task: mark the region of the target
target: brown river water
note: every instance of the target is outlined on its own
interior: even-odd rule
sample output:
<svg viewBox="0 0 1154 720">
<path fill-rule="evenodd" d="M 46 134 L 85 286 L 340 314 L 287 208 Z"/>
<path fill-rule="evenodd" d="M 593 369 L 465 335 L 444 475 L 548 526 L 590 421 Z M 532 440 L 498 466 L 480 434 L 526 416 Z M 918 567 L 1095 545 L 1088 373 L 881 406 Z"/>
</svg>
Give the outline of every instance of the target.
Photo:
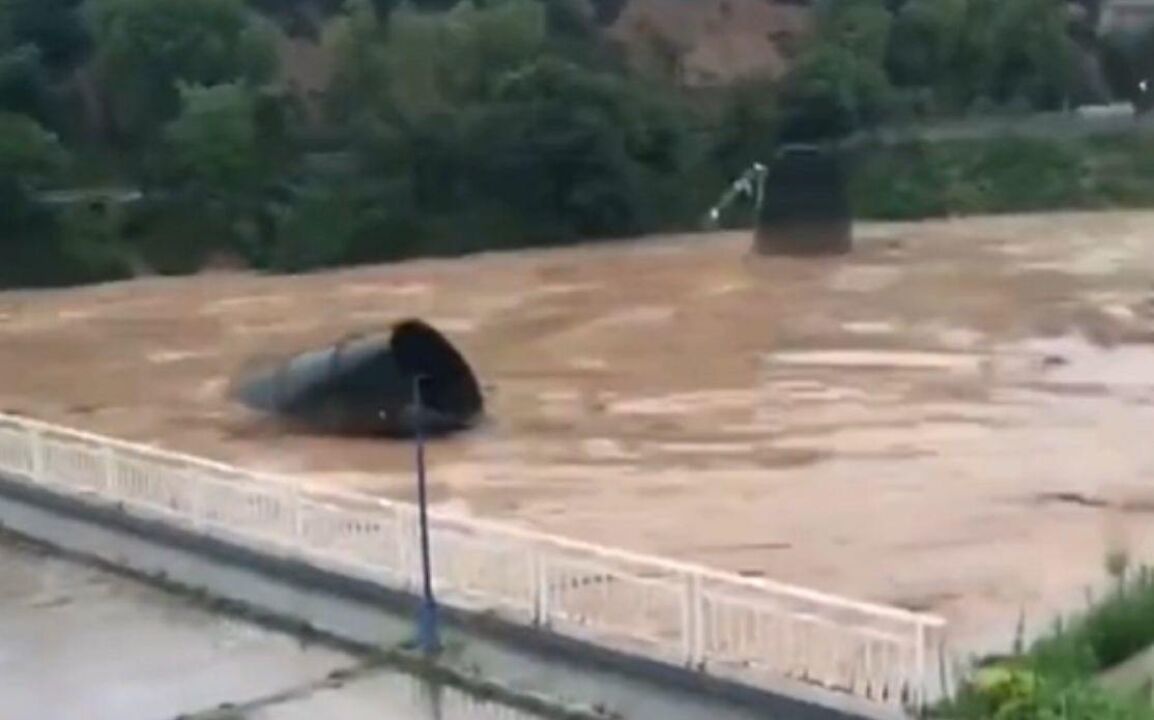
<svg viewBox="0 0 1154 720">
<path fill-rule="evenodd" d="M 1154 555 L 1154 213 L 1118 212 L 860 225 L 858 250 L 847 258 L 795 260 L 751 257 L 746 233 L 684 236 L 567 249 L 418 262 L 284 278 L 215 274 L 183 279 L 149 279 L 75 290 L 0 293 L 0 409 L 315 481 L 400 498 L 412 497 L 409 447 L 391 442 L 313 438 L 282 432 L 231 407 L 224 394 L 229 380 L 249 362 L 328 343 L 352 332 L 381 330 L 410 314 L 432 321 L 462 348 L 483 379 L 491 416 L 485 427 L 431 447 L 433 498 L 446 511 L 506 520 L 556 533 L 942 614 L 952 623 L 954 642 L 973 649 L 1004 638 L 1024 609 L 1028 623 L 1080 604 L 1086 587 L 1101 582 L 1106 553 L 1123 549 L 1138 563 Z"/>
</svg>

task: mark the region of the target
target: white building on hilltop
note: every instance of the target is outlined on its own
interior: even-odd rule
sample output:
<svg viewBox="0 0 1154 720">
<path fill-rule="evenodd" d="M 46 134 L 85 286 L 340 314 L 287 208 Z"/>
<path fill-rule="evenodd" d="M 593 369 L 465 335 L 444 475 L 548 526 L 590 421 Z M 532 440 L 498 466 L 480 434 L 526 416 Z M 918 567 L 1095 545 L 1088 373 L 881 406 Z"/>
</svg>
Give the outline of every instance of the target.
<svg viewBox="0 0 1154 720">
<path fill-rule="evenodd" d="M 1104 0 L 1100 24 L 1100 31 L 1107 32 L 1118 30 L 1140 30 L 1154 25 L 1154 0 Z"/>
</svg>

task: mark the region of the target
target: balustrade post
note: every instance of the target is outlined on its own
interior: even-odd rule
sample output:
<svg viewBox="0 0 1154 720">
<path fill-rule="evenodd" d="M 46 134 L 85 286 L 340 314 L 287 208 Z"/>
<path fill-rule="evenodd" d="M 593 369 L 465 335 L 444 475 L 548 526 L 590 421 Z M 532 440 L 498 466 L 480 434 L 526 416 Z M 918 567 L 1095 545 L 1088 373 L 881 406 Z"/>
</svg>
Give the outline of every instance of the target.
<svg viewBox="0 0 1154 720">
<path fill-rule="evenodd" d="M 684 583 L 682 601 L 682 624 L 683 660 L 686 666 L 695 669 L 704 665 L 705 639 L 705 612 L 701 578 L 697 572 L 689 572 L 684 575 Z"/>
<path fill-rule="evenodd" d="M 408 508 L 398 506 L 395 511 L 396 515 L 395 530 L 396 535 L 395 540 L 398 550 L 397 555 L 398 561 L 397 574 L 403 590 L 412 590 L 415 586 L 416 582 L 415 578 L 416 574 L 413 549 L 415 538 L 414 527 L 410 520 L 411 513 Z"/>
<path fill-rule="evenodd" d="M 115 499 L 114 484 L 114 480 L 116 469 L 116 461 L 115 452 L 111 446 L 103 445 L 100 450 L 102 474 L 99 485 L 96 490 L 98 494 Z"/>
<path fill-rule="evenodd" d="M 530 550 L 530 568 L 531 596 L 533 600 L 533 620 L 536 625 L 548 627 L 551 623 L 551 618 L 549 576 L 547 556 L 543 549 L 535 544 Z"/>
<path fill-rule="evenodd" d="M 915 624 L 915 662 L 913 686 L 913 704 L 918 712 L 922 711 L 925 700 L 925 693 L 927 677 L 927 656 L 926 649 L 927 635 L 925 623 L 920 619 Z"/>
<path fill-rule="evenodd" d="M 31 453 L 30 471 L 31 479 L 36 483 L 47 483 L 45 456 L 45 445 L 42 432 L 38 430 L 29 430 L 30 453 Z"/>
<path fill-rule="evenodd" d="M 291 540 L 300 546 L 307 547 L 306 536 L 306 529 L 304 503 L 300 487 L 293 486 L 291 490 L 292 526 L 292 536 Z"/>
<path fill-rule="evenodd" d="M 205 493 L 206 483 L 202 479 L 185 468 L 181 475 L 183 479 L 183 485 L 189 489 L 189 513 L 191 526 L 198 532 L 205 532 L 206 528 L 205 515 Z"/>
</svg>

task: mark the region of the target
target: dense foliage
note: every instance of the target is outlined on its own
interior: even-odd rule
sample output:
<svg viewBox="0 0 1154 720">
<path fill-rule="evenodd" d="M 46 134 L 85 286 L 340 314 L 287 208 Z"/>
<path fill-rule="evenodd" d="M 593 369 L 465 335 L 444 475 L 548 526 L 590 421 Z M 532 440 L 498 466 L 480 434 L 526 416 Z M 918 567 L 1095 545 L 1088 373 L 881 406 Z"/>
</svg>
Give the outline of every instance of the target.
<svg viewBox="0 0 1154 720">
<path fill-rule="evenodd" d="M 956 697 L 939 707 L 934 715 L 959 720 L 1034 720 L 1042 718 L 1064 718 L 1068 720 L 1151 720 L 1154 716 L 1149 696 L 1140 683 L 1133 683 L 1132 696 L 1117 689 L 1109 691 L 1099 677 L 1102 672 L 1114 668 L 1149 648 L 1154 641 L 1154 575 L 1146 567 L 1128 575 L 1121 565 L 1115 574 L 1116 582 L 1106 595 L 1068 622 L 1057 624 L 1052 631 L 1011 657 L 992 662 L 977 672 Z"/>
<path fill-rule="evenodd" d="M 999 212 L 1028 212 L 1060 208 L 1093 210 L 1122 206 L 1148 206 L 1154 202 L 1154 136 L 1138 134 L 1115 137 L 1083 139 L 1050 139 L 1014 137 L 936 143 L 912 142 L 891 148 L 867 150 L 856 158 L 853 190 L 860 214 L 868 218 L 904 220 L 936 216 Z"/>
<path fill-rule="evenodd" d="M 190 272 L 223 255 L 256 268 L 294 271 L 339 264 L 623 236 L 695 225 L 726 182 L 756 159 L 766 159 L 780 140 L 828 137 L 883 123 L 1006 109 L 1054 109 L 1073 102 L 1132 96 L 1154 36 L 1144 32 L 1100 39 L 1086 24 L 1070 23 L 1060 0 L 816 0 L 814 31 L 784 78 L 753 78 L 702 94 L 676 85 L 675 78 L 630 72 L 603 28 L 624 4 L 616 0 L 0 0 L 0 285 L 78 282 L 145 271 Z M 952 147 L 907 147 L 862 157 L 858 204 L 864 215 L 910 217 L 938 213 L 1147 202 L 1148 164 L 1109 144 L 1004 142 Z M 324 86 L 319 94 L 297 91 L 284 80 L 296 58 L 292 36 L 322 44 Z M 144 199 L 101 206 L 84 200 L 47 204 L 45 190 L 94 186 L 139 188 Z M 1086 72 L 1096 57 L 1106 72 Z"/>
</svg>

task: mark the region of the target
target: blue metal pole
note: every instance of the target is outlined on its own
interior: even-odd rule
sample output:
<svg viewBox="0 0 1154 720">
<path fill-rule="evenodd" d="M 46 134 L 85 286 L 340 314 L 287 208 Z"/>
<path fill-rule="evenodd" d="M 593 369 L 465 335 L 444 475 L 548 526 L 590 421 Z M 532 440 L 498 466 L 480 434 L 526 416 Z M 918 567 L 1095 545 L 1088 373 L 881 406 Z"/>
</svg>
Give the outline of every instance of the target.
<svg viewBox="0 0 1154 720">
<path fill-rule="evenodd" d="M 438 616 L 432 581 L 430 544 L 429 537 L 427 507 L 427 491 L 425 457 L 425 441 L 423 427 L 423 405 L 421 387 L 422 376 L 416 376 L 414 380 L 414 424 L 416 443 L 416 455 L 421 553 L 423 585 L 423 595 L 418 618 L 418 641 L 421 651 L 427 655 L 435 654 L 441 650 L 438 625 Z"/>
</svg>

